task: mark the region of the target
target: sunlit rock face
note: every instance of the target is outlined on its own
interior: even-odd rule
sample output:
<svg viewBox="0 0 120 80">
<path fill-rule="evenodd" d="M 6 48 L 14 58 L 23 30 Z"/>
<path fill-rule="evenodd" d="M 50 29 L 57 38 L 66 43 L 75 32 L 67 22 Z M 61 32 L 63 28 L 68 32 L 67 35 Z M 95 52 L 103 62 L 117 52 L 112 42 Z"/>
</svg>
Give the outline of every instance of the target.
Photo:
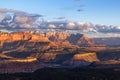
<svg viewBox="0 0 120 80">
<path fill-rule="evenodd" d="M 57 31 L 53 31 L 55 32 L 50 32 L 46 33 L 46 35 L 49 39 L 50 40 L 56 42 L 60 42 L 61 41 L 66 43 L 64 44 L 68 44 L 69 43 L 74 45 L 83 46 L 95 46 L 95 42 L 93 41 L 85 35 L 83 34 L 71 34 L 67 32 Z"/>
<path fill-rule="evenodd" d="M 46 36 L 50 39 L 48 40 L 55 41 L 63 41 L 67 39 L 68 36 L 69 38 L 70 34 L 68 32 L 56 31 L 52 31 L 54 32 L 50 32 L 46 33 Z"/>
<path fill-rule="evenodd" d="M 85 35 L 83 34 L 71 34 L 67 32 L 57 31 L 50 32 L 44 33 L 40 32 L 42 33 L 37 33 L 31 32 L 27 31 L 29 32 L 21 32 L 5 33 L 0 33 L 0 38 L 1 46 L 3 46 L 3 43 L 8 43 L 9 41 L 9 43 L 17 41 L 19 42 L 20 41 L 38 42 L 48 42 L 52 44 L 50 45 L 54 45 L 64 47 L 70 47 L 75 46 L 73 47 L 78 46 L 82 47 L 89 46 L 94 46 L 95 44 L 92 40 Z"/>
<path fill-rule="evenodd" d="M 92 41 L 82 34 L 78 34 L 74 35 L 67 32 L 58 31 L 46 32 L 46 33 L 35 31 L 27 31 L 23 32 L 19 32 L 5 33 L 1 32 L 0 35 L 0 52 L 1 50 L 0 58 L 2 63 L 18 63 L 22 65 L 20 66 L 25 67 L 23 66 L 29 64 L 27 63 L 34 64 L 30 67 L 35 66 L 37 66 L 36 63 L 39 63 L 37 68 L 33 68 L 33 70 L 40 68 L 42 63 L 43 64 L 42 67 L 45 67 L 45 65 L 54 67 L 55 66 L 56 68 L 56 64 L 60 66 L 75 67 L 79 67 L 86 66 L 90 65 L 93 61 L 98 61 L 96 55 L 95 57 L 95 53 L 90 53 L 80 54 L 82 53 L 78 54 L 80 55 L 76 54 L 77 49 L 78 49 L 82 46 L 88 44 L 86 45 L 91 45 Z M 21 69 L 17 69 L 18 72 Z M 82 43 L 85 41 L 87 41 L 83 44 Z M 14 70 L 14 68 L 10 69 L 13 70 Z M 82 45 L 78 45 L 81 44 L 82 44 Z M 24 65 L 21 64 L 23 64 L 24 62 Z M 4 69 L 6 69 L 5 67 Z"/>
<path fill-rule="evenodd" d="M 102 50 L 101 47 L 96 47 L 96 43 L 91 39 L 86 36 L 87 35 L 81 34 L 71 34 L 67 32 L 57 31 L 48 32 L 44 33 L 40 31 L 27 31 L 23 32 L 19 32 L 5 33 L 1 32 L 0 35 L 0 53 L 1 51 L 0 58 L 0 62 L 4 64 L 9 63 L 13 65 L 15 65 L 12 63 L 18 63 L 23 67 L 29 63 L 32 64 L 31 68 L 33 68 L 33 70 L 35 70 L 42 67 L 65 67 L 80 67 L 89 66 L 93 65 L 93 66 L 97 65 L 112 64 L 118 64 L 120 58 L 118 52 L 119 54 L 119 51 L 114 53 L 112 52 L 97 52 L 98 49 L 98 51 Z M 10 67 L 12 71 L 14 68 Z M 20 71 L 20 69 L 17 69 L 17 71 Z M 103 47 L 104 50 L 107 48 Z M 33 66 L 35 66 L 37 67 L 32 67 Z M 5 69 L 7 68 L 2 68 Z M 0 71 L 2 70 L 1 68 Z M 24 65 L 22 64 L 24 63 Z M 2 66 L 1 64 L 0 66 Z"/>
<path fill-rule="evenodd" d="M 70 59 L 71 60 L 67 60 L 62 64 L 67 65 L 71 65 L 77 67 L 79 67 L 82 66 L 80 67 L 84 66 L 88 66 L 93 62 L 99 62 L 99 58 L 98 60 L 96 53 L 77 53 L 73 55 Z"/>
<path fill-rule="evenodd" d="M 48 38 L 43 35 L 45 34 L 32 34 L 28 32 L 16 32 L 14 33 L 9 33 L 11 34 L 7 33 L 2 33 L 0 34 L 0 38 L 1 48 L 2 46 L 5 50 L 6 46 L 7 48 L 16 47 L 25 46 L 23 47 L 28 46 L 32 46 L 33 48 L 36 44 L 37 42 L 37 45 L 41 46 L 42 44 L 44 47 L 44 43 L 46 46 L 48 44 L 49 46 L 50 40 L 48 40 Z M 35 45 L 32 45 L 33 44 Z"/>
<path fill-rule="evenodd" d="M 0 41 L 13 41 L 26 40 L 36 41 L 36 40 L 41 41 L 50 41 L 46 38 L 48 37 L 43 36 L 45 35 L 41 33 L 42 34 L 33 34 L 29 32 L 15 32 L 13 33 L 0 33 Z M 45 39 L 46 39 L 47 40 L 45 40 Z"/>
<path fill-rule="evenodd" d="M 96 53 L 85 53 L 83 54 L 75 54 L 73 58 L 73 60 L 84 60 L 88 62 L 100 61 L 99 60 L 97 57 Z"/>
</svg>

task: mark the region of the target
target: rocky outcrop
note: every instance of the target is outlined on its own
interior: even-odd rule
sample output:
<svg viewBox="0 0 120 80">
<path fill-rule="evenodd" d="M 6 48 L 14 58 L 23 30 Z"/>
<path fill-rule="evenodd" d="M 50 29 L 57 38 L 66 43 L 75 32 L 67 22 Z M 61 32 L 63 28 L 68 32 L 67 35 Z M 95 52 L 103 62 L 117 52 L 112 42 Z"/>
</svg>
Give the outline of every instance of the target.
<svg viewBox="0 0 120 80">
<path fill-rule="evenodd" d="M 15 49 L 19 48 L 23 50 L 25 48 L 29 49 L 33 50 L 31 49 L 36 49 L 40 51 L 40 50 L 42 51 L 43 50 L 47 50 L 51 51 L 51 50 L 55 51 L 62 50 L 60 51 L 64 50 L 68 52 L 78 49 L 79 47 L 83 47 L 94 46 L 95 44 L 94 42 L 85 35 L 81 34 L 71 34 L 67 32 L 57 31 L 50 32 L 44 33 L 40 32 L 40 33 L 29 32 L 30 31 L 26 32 L 21 32 L 5 33 L 0 33 L 0 48 L 1 50 L 12 49 L 14 48 Z"/>
<path fill-rule="evenodd" d="M 50 42 L 47 37 L 46 37 L 42 34 L 32 34 L 28 32 L 17 32 L 13 33 L 9 33 L 11 34 L 7 33 L 1 33 L 0 35 L 0 39 L 1 47 L 5 45 L 4 44 L 10 43 L 8 44 L 12 43 L 10 44 L 17 42 L 16 44 L 23 42 Z M 15 45 L 15 44 L 14 43 L 14 45 Z M 6 46 L 7 46 L 7 45 L 6 44 Z"/>
<path fill-rule="evenodd" d="M 64 62 L 64 63 L 62 64 L 76 67 L 81 67 L 79 66 L 83 67 L 81 66 L 87 66 L 94 62 L 99 62 L 99 58 L 98 60 L 96 53 L 83 53 L 77 54 L 78 53 L 74 54 L 72 58 L 71 59 Z"/>
<path fill-rule="evenodd" d="M 58 31 L 54 31 L 52 32 L 47 32 L 46 34 L 46 38 L 47 36 L 49 40 L 58 42 L 61 41 L 65 41 L 67 38 L 68 37 L 71 35 L 67 32 Z"/>
<path fill-rule="evenodd" d="M 60 54 L 50 53 L 47 53 L 39 55 L 39 60 L 44 62 L 55 63 L 67 66 L 76 67 L 81 67 L 79 66 L 83 67 L 81 66 L 87 66 L 94 62 L 99 62 L 100 61 L 97 57 L 96 53 L 82 53 L 76 54 L 78 53 L 74 54 Z"/>
<path fill-rule="evenodd" d="M 86 36 L 87 35 L 81 34 L 70 34 L 67 32 L 57 31 L 53 31 L 55 32 L 50 32 L 46 33 L 46 35 L 48 38 L 50 40 L 54 42 L 63 42 L 61 44 L 67 43 L 67 45 L 72 45 L 70 44 L 74 45 L 77 45 L 81 47 L 95 46 L 96 45 L 94 41 Z"/>
<path fill-rule="evenodd" d="M 5 33 L 0 33 L 0 46 L 1 44 L 0 51 L 0 62 L 5 64 L 5 65 L 9 63 L 17 63 L 22 64 L 23 62 L 26 66 L 29 62 L 30 64 L 35 63 L 40 63 L 38 67 L 37 65 L 39 64 L 33 64 L 33 66 L 37 66 L 37 68 L 35 68 L 31 66 L 33 69 L 34 70 L 40 68 L 41 68 L 41 64 L 43 64 L 42 67 L 45 67 L 45 65 L 52 67 L 74 67 L 92 66 L 108 64 L 119 64 L 120 62 L 119 51 L 117 51 L 113 49 L 110 50 L 112 51 L 104 52 L 100 52 L 101 48 L 102 47 L 90 47 L 92 46 L 96 46 L 96 43 L 94 42 L 84 34 L 69 34 L 68 32 L 56 31 L 43 33 L 41 32 L 31 32 L 27 31 L 29 32 L 23 32 Z M 12 66 L 4 68 L 10 68 L 10 70 L 14 70 L 14 68 Z M 95 51 L 92 49 L 95 49 L 99 51 Z M 17 70 L 19 70 L 20 72 L 19 66 Z M 107 48 L 104 48 L 105 51 Z M 119 49 L 120 48 L 116 49 L 119 50 Z M 1 67 L 2 65 L 2 64 L 0 65 Z M 25 65 L 20 65 L 23 66 Z M 2 68 L 1 70 L 3 70 Z M 117 52 L 114 52 L 115 51 Z"/>
<path fill-rule="evenodd" d="M 79 45 L 79 47 L 83 47 L 94 46 L 95 44 L 95 43 L 85 35 L 83 34 L 71 34 L 67 32 L 57 31 L 50 32 L 44 33 L 40 32 L 40 33 L 29 32 L 30 31 L 26 32 L 21 32 L 5 33 L 0 33 L 0 46 L 3 47 L 4 47 L 4 50 L 7 46 L 7 49 L 14 47 L 20 46 L 27 47 L 33 47 L 37 46 L 39 48 L 41 46 L 53 47 L 60 48 L 78 48 Z"/>
<path fill-rule="evenodd" d="M 95 46 L 96 45 L 94 41 L 92 39 L 88 38 L 88 36 L 84 34 L 85 35 L 81 35 L 83 36 L 78 40 L 77 45 L 82 46 Z"/>
<path fill-rule="evenodd" d="M 61 66 L 69 66 L 74 67 L 85 66 L 89 65 L 93 62 L 98 60 L 95 53 L 76 54 L 76 51 L 80 48 L 78 47 L 89 45 L 89 46 L 94 45 L 91 39 L 82 34 L 71 34 L 67 32 L 57 31 L 43 33 L 41 32 L 32 32 L 28 31 L 26 32 L 22 32 L 4 33 L 0 33 L 0 46 L 1 56 L 0 54 L 1 59 L 3 58 L 7 58 L 3 60 L 0 61 L 3 63 L 18 63 L 22 64 L 23 63 L 27 64 L 28 63 L 41 62 L 48 65 L 53 66 L 57 64 L 58 64 Z M 12 71 L 14 68 L 10 67 Z M 39 64 L 40 66 L 42 65 L 40 64 Z M 30 58 L 31 57 L 33 58 Z"/>
<path fill-rule="evenodd" d="M 95 43 L 89 38 L 84 34 L 71 34 L 70 37 L 67 38 L 68 41 L 73 44 L 84 47 L 93 46 L 95 46 Z"/>
<path fill-rule="evenodd" d="M 43 36 L 45 35 L 41 33 L 39 34 L 33 34 L 29 32 L 16 32 L 12 33 L 0 33 L 0 41 L 12 41 L 10 42 L 14 41 L 27 40 L 34 40 L 32 41 L 36 40 L 34 41 L 38 40 L 41 41 L 39 40 L 45 41 L 48 40 L 46 41 L 50 41 L 46 38 L 48 37 Z M 46 40 L 45 40 L 45 39 L 46 39 Z"/>
<path fill-rule="evenodd" d="M 82 54 L 75 54 L 73 58 L 74 61 L 79 60 L 83 60 L 89 62 L 99 61 L 99 59 L 97 57 L 96 53 L 84 53 Z"/>
</svg>

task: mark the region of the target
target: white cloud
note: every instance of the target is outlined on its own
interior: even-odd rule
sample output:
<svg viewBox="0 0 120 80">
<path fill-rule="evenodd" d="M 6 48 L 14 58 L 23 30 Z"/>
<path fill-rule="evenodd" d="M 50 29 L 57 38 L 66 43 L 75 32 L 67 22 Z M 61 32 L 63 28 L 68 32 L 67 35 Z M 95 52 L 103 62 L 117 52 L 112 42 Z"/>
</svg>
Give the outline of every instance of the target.
<svg viewBox="0 0 120 80">
<path fill-rule="evenodd" d="M 49 28 L 55 28 L 57 27 L 53 24 L 49 24 L 48 27 Z"/>
<path fill-rule="evenodd" d="M 68 22 L 66 26 L 67 29 L 75 29 L 75 23 L 73 22 Z"/>
<path fill-rule="evenodd" d="M 23 24 L 19 26 L 21 27 L 19 28 L 27 28 L 25 29 L 34 28 L 38 28 L 38 26 L 29 24 Z"/>
<path fill-rule="evenodd" d="M 120 29 L 120 26 L 115 27 L 118 29 Z"/>
<path fill-rule="evenodd" d="M 75 23 L 77 24 L 75 25 L 80 26 L 84 26 L 85 22 L 81 21 L 79 21 Z"/>
<path fill-rule="evenodd" d="M 0 23 L 5 17 L 5 15 L 4 14 L 0 14 Z"/>
</svg>

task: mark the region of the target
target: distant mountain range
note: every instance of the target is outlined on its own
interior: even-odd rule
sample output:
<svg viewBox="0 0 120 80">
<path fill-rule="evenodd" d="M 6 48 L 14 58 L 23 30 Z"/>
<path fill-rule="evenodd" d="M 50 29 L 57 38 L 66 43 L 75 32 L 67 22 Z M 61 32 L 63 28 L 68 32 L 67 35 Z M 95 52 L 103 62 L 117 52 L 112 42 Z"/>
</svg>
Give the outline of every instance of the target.
<svg viewBox="0 0 120 80">
<path fill-rule="evenodd" d="M 94 41 L 100 43 L 101 44 L 105 44 L 109 46 L 120 46 L 120 38 L 118 37 L 110 37 L 106 38 L 93 38 Z"/>
<path fill-rule="evenodd" d="M 28 31 L 26 32 L 19 32 L 7 33 L 1 32 L 0 35 L 0 64 L 0 72 L 3 73 L 25 72 L 31 72 L 36 70 L 37 69 L 47 67 L 64 67 L 68 68 L 75 67 L 94 66 L 99 67 L 96 65 L 112 64 L 119 64 L 119 50 L 120 48 L 118 46 L 114 48 L 115 47 L 110 47 L 104 44 L 100 44 L 91 39 L 85 35 L 83 34 L 71 34 L 67 32 L 60 31 L 56 31 L 48 32 L 44 33 L 40 31 Z"/>
<path fill-rule="evenodd" d="M 70 47 L 74 46 L 83 47 L 95 46 L 96 45 L 94 41 L 87 37 L 86 35 L 82 34 L 71 34 L 67 32 L 58 31 L 48 32 L 47 33 L 39 32 L 37 33 L 31 32 L 27 31 L 29 32 L 20 32 L 6 33 L 2 33 L 1 31 L 0 35 L 0 39 L 1 47 L 6 48 L 8 47 L 9 48 L 20 46 L 29 46 L 29 45 L 34 47 L 36 46 L 32 44 L 38 43 L 39 47 L 40 45 L 41 47 L 42 43 L 47 43 L 45 45 L 59 47 Z M 22 44 L 23 43 L 25 44 Z M 30 45 L 31 44 L 33 45 Z M 43 45 L 44 46 L 44 44 Z"/>
</svg>

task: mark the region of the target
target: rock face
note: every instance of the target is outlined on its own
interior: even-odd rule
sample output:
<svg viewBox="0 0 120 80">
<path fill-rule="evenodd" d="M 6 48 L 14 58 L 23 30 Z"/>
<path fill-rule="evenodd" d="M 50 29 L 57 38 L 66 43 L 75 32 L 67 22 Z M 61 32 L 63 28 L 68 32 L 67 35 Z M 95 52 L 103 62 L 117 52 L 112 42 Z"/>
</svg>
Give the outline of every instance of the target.
<svg viewBox="0 0 120 80">
<path fill-rule="evenodd" d="M 86 53 L 82 54 L 75 54 L 73 58 L 73 60 L 76 60 L 74 61 L 79 60 L 85 60 L 86 62 L 90 62 L 99 61 L 99 59 L 97 57 L 96 53 Z"/>
<path fill-rule="evenodd" d="M 40 67 L 35 68 L 33 67 L 33 70 L 37 69 L 42 66 L 40 65 L 43 64 L 42 68 L 44 65 L 51 66 L 56 66 L 56 64 L 59 64 L 61 66 L 71 66 L 75 67 L 84 66 L 90 65 L 93 61 L 99 61 L 94 53 L 93 54 L 89 53 L 85 55 L 86 54 L 76 54 L 75 51 L 81 47 L 93 46 L 94 44 L 94 42 L 86 36 L 82 34 L 71 34 L 67 32 L 57 31 L 53 31 L 55 32 L 50 32 L 44 33 L 40 32 L 22 32 L 4 33 L 0 33 L 0 52 L 1 50 L 0 59 L 1 60 L 0 62 L 4 64 L 6 63 L 17 63 L 21 64 L 23 63 L 25 64 L 21 66 L 24 68 L 27 68 L 23 66 L 26 65 L 26 67 L 28 63 L 34 64 L 35 63 L 33 66 L 37 66 L 36 63 L 40 63 L 39 66 Z M 14 71 L 14 68 L 10 67 L 10 70 Z M 7 66 L 6 68 L 0 69 L 0 71 L 5 69 L 6 70 Z M 16 69 L 15 71 L 20 71 L 20 69 Z M 15 64 L 11 64 L 13 65 Z M 2 66 L 1 64 L 0 66 Z M 32 70 L 31 68 L 30 70 Z"/>
<path fill-rule="evenodd" d="M 94 42 L 84 34 L 71 34 L 67 32 L 58 31 L 54 31 L 52 32 L 43 33 L 41 32 L 23 32 L 5 33 L 0 33 L 0 64 L 1 62 L 0 67 L 4 67 L 3 68 L 0 68 L 0 72 L 3 72 L 4 74 L 4 70 L 11 72 L 24 71 L 24 70 L 27 71 L 26 68 L 29 64 L 32 65 L 29 69 L 31 71 L 33 71 L 37 69 L 42 67 L 42 68 L 47 66 L 48 67 L 64 67 L 62 66 L 69 67 L 75 67 L 92 66 L 90 65 L 96 66 L 94 65 L 119 64 L 120 62 L 120 56 L 119 51 L 112 49 L 112 51 L 105 52 L 98 52 L 93 50 L 93 51 L 90 49 L 98 49 L 98 51 L 99 51 L 99 47 L 90 47 L 92 46 L 96 46 L 96 43 Z M 16 66 L 14 63 L 20 64 L 22 68 L 20 68 L 17 66 L 19 68 L 14 69 Z M 5 67 L 2 66 L 3 64 L 6 65 Z M 9 63 L 12 66 L 8 66 Z M 118 50 L 120 49 L 119 47 Z M 115 51 L 117 52 L 114 52 Z M 15 67 L 12 67 L 13 66 Z"/>
<path fill-rule="evenodd" d="M 9 53 L 6 54 L 9 56 L 16 57 L 17 59 L 17 55 L 21 56 L 22 59 L 22 57 L 24 58 L 28 55 L 30 55 L 35 52 L 38 52 L 43 53 L 48 52 L 52 53 L 57 52 L 57 54 L 60 53 L 71 53 L 75 51 L 80 47 L 83 47 L 94 46 L 95 43 L 85 35 L 81 34 L 70 34 L 67 32 L 57 31 L 53 31 L 55 32 L 49 32 L 45 33 L 39 32 L 41 33 L 22 32 L 6 33 L 0 33 L 0 49 L 3 53 L 6 50 L 10 50 Z M 25 52 L 25 55 L 22 56 L 23 53 L 24 54 Z M 18 53 L 22 54 L 20 55 L 16 53 Z"/>
<path fill-rule="evenodd" d="M 29 32 L 16 32 L 12 33 L 8 34 L 10 33 L 0 33 L 0 41 L 4 41 L 8 42 L 6 41 L 11 42 L 9 41 L 13 42 L 14 41 L 26 40 L 30 41 L 28 40 L 37 41 L 35 40 L 40 41 L 40 40 L 43 41 L 50 41 L 43 35 L 45 34 L 32 34 Z"/>
<path fill-rule="evenodd" d="M 50 32 L 46 33 L 46 35 L 48 38 L 50 40 L 54 42 L 63 42 L 68 43 L 68 45 L 72 44 L 73 45 L 77 45 L 82 47 L 95 46 L 95 42 L 93 41 L 85 35 L 83 34 L 69 34 L 68 32 L 56 31 L 54 32 Z"/>
<path fill-rule="evenodd" d="M 3 44 L 10 43 L 8 44 L 17 42 L 20 43 L 22 41 L 23 42 L 27 41 L 28 42 L 50 42 L 46 36 L 45 38 L 43 34 L 36 35 L 38 34 L 33 34 L 25 32 L 16 32 L 14 33 L 9 33 L 11 34 L 7 33 L 1 33 L 0 35 L 0 39 L 1 47 L 5 45 Z M 16 43 L 16 44 L 17 44 L 18 43 Z"/>
<path fill-rule="evenodd" d="M 83 66 L 87 66 L 91 64 L 93 62 L 98 62 L 99 60 L 97 57 L 96 53 L 81 53 L 77 54 L 78 53 L 74 54 L 72 58 L 71 59 L 64 62 L 65 65 L 71 65 L 77 67 Z"/>
<path fill-rule="evenodd" d="M 89 38 L 85 35 L 83 34 L 78 34 L 74 35 L 76 34 L 72 34 L 66 39 L 71 43 L 79 46 L 86 47 L 91 46 L 95 46 L 95 43 Z"/>
<path fill-rule="evenodd" d="M 44 34 L 45 33 L 39 33 L 41 34 L 37 33 L 39 34 L 35 34 L 28 32 L 19 32 L 9 33 L 11 34 L 7 33 L 0 33 L 0 41 L 1 45 L 0 46 L 2 46 L 5 44 L 3 43 L 8 43 L 9 41 L 9 43 L 17 41 L 21 41 L 36 42 L 49 42 L 53 44 L 55 44 L 59 46 L 61 45 L 62 46 L 67 46 L 65 47 L 74 45 L 83 46 L 94 46 L 95 43 L 85 35 L 81 34 L 75 34 L 77 35 L 73 34 L 69 34 L 68 32 L 57 31 L 53 31 L 55 32 L 48 32 Z"/>
<path fill-rule="evenodd" d="M 50 38 L 49 39 L 49 40 L 53 41 L 57 41 L 55 42 L 60 41 L 65 41 L 67 38 L 68 37 L 71 35 L 67 32 L 57 31 L 53 31 L 55 32 L 50 32 L 46 33 L 46 37 Z"/>
</svg>

